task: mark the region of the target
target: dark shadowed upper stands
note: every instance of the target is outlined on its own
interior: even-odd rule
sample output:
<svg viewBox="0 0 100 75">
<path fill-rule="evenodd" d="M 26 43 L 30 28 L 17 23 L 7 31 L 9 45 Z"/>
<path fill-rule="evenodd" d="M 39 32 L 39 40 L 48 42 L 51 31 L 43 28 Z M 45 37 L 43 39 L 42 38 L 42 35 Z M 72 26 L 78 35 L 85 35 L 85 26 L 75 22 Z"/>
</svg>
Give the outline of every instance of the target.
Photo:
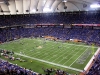
<svg viewBox="0 0 100 75">
<path fill-rule="evenodd" d="M 14 25 L 29 24 L 45 24 L 46 22 L 46 24 L 50 23 L 57 24 L 100 24 L 100 16 L 99 18 L 100 14 L 99 11 L 94 12 L 96 11 L 86 11 L 82 12 L 84 11 L 80 11 L 78 12 L 72 12 L 64 13 L 66 12 L 54 13 L 45 13 L 37 14 L 23 15 L 7 15 L 3 16 L 5 15 L 0 16 L 0 26 L 9 26 Z"/>
</svg>

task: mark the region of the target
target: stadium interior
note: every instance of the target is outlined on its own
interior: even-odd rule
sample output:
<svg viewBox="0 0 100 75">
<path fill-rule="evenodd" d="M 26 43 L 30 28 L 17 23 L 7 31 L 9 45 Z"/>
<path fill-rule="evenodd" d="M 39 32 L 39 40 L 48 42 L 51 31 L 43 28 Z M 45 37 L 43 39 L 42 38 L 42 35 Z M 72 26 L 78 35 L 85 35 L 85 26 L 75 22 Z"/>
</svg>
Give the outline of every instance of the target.
<svg viewBox="0 0 100 75">
<path fill-rule="evenodd" d="M 0 75 L 100 75 L 100 1 L 98 0 L 0 0 Z"/>
</svg>

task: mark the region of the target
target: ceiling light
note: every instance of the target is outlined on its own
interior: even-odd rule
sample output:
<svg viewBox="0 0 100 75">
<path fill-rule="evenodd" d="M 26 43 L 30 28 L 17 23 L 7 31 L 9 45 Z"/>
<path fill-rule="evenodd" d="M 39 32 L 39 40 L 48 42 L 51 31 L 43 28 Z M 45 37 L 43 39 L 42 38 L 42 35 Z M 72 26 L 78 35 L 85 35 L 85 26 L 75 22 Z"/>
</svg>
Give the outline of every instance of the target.
<svg viewBox="0 0 100 75">
<path fill-rule="evenodd" d="M 52 12 L 52 9 L 48 8 L 44 8 L 43 11 L 44 12 Z"/>
<path fill-rule="evenodd" d="M 89 6 L 92 8 L 100 8 L 100 5 L 98 4 L 93 4 Z"/>
<path fill-rule="evenodd" d="M 36 9 L 34 9 L 30 12 L 36 12 Z"/>
</svg>

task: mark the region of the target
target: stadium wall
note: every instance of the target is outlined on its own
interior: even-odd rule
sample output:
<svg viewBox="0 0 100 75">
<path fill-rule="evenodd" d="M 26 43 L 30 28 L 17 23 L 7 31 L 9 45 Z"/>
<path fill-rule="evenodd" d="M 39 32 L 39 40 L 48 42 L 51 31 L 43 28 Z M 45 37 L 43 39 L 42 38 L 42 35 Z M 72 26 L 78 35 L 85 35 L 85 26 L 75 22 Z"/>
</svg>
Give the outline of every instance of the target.
<svg viewBox="0 0 100 75">
<path fill-rule="evenodd" d="M 92 66 L 95 62 L 96 58 L 97 60 L 98 55 L 100 52 L 100 48 L 97 49 L 97 50 L 88 63 L 84 69 L 84 74 L 87 74 Z"/>
</svg>

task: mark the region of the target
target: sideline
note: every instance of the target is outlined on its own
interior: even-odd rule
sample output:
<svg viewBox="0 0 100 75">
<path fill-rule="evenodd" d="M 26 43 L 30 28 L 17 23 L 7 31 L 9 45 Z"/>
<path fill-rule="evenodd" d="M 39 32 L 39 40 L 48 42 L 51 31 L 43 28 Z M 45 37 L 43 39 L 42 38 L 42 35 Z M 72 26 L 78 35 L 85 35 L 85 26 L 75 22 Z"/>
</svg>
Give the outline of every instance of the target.
<svg viewBox="0 0 100 75">
<path fill-rule="evenodd" d="M 81 46 L 88 47 L 92 47 L 88 45 L 86 46 L 87 45 L 82 45 L 69 43 L 65 42 L 67 43 L 62 43 L 65 44 L 70 45 Z M 19 41 L 23 39 L 27 39 L 27 38 L 22 38 L 18 39 L 11 41 L 2 43 L 2 44 L 14 42 L 13 41 Z M 96 46 L 95 46 L 94 48 L 100 48 Z M 34 39 L 33 37 L 31 40 Z M 28 38 L 28 40 L 29 39 L 31 38 Z M 49 39 L 48 41 L 50 41 Z M 40 39 L 39 38 L 39 40 L 40 40 Z M 47 41 L 47 40 L 46 39 L 46 41 Z"/>
<path fill-rule="evenodd" d="M 82 56 L 83 53 L 88 50 L 89 46 L 77 59 L 69 66 L 72 66 L 76 61 L 77 60 L 78 60 L 80 56 Z"/>
<path fill-rule="evenodd" d="M 32 57 L 24 55 L 17 53 L 14 54 L 18 55 L 32 59 L 42 62 L 46 63 L 57 66 L 70 69 L 73 70 L 80 72 L 83 72 L 83 70 L 78 69 L 66 66 L 54 63 L 47 61 L 39 59 Z"/>
</svg>

